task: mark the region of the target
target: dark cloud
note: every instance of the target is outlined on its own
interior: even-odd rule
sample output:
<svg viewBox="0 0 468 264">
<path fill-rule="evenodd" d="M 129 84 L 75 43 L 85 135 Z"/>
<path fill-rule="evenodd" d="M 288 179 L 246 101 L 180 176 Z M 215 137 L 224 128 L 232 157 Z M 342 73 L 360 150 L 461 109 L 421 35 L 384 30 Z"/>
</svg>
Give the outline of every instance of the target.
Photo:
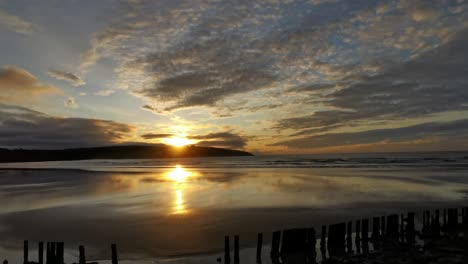
<svg viewBox="0 0 468 264">
<path fill-rule="evenodd" d="M 247 143 L 247 139 L 239 135 L 232 132 L 220 132 L 216 133 L 211 133 L 203 135 L 191 136 L 187 138 L 193 139 L 200 140 L 196 145 L 201 146 L 215 147 L 230 148 L 241 149 L 245 147 Z"/>
<path fill-rule="evenodd" d="M 125 124 L 111 121 L 95 119 L 54 117 L 23 107 L 0 104 L 0 147 L 13 148 L 46 148 L 55 149 L 75 147 L 90 147 L 114 144 L 126 140 L 132 133 L 135 127 Z"/>
<path fill-rule="evenodd" d="M 78 76 L 70 72 L 69 72 L 54 70 L 52 70 L 52 69 L 48 71 L 48 75 L 55 78 L 59 80 L 64 80 L 69 82 L 73 85 L 76 86 L 80 86 L 85 84 L 85 82 Z"/>
<path fill-rule="evenodd" d="M 345 89 L 341 89 L 327 96 L 330 99 L 328 103 L 333 110 L 319 111 L 311 115 L 282 119 L 277 123 L 276 128 L 283 129 L 306 129 L 321 128 L 329 126 L 336 127 L 337 125 L 344 126 L 368 120 L 395 120 L 425 116 L 441 112 L 468 109 L 468 61 L 464 58 L 468 58 L 468 30 L 464 30 L 457 35 L 448 43 L 404 63 L 389 68 L 381 74 L 362 78 Z"/>
<path fill-rule="evenodd" d="M 142 138 L 147 139 L 158 139 L 170 137 L 175 136 L 172 134 L 161 134 L 147 133 L 149 134 L 145 134 L 141 135 Z"/>
<path fill-rule="evenodd" d="M 23 103 L 30 102 L 41 97 L 42 96 L 60 93 L 62 91 L 54 86 L 42 83 L 34 75 L 23 69 L 11 66 L 7 66 L 0 69 L 0 102 L 19 103 Z"/>
<path fill-rule="evenodd" d="M 369 144 L 389 141 L 396 142 L 402 142 L 416 140 L 429 140 L 429 141 L 421 144 L 433 144 L 430 140 L 435 138 L 442 138 L 449 141 L 459 142 L 461 148 L 468 147 L 468 137 L 464 136 L 468 131 L 468 119 L 464 119 L 456 121 L 441 123 L 427 123 L 399 128 L 382 129 L 378 129 L 359 132 L 345 133 L 331 133 L 294 139 L 272 144 L 272 146 L 285 146 L 293 148 L 321 148 L 343 146 L 348 145 Z"/>
</svg>

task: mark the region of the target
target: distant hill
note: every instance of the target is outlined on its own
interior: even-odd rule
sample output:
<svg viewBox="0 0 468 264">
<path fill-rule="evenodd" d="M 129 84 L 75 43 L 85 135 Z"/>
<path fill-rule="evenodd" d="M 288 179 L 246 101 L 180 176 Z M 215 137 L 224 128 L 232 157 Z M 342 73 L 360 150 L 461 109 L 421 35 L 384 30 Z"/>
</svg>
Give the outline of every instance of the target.
<svg viewBox="0 0 468 264">
<path fill-rule="evenodd" d="M 0 162 L 23 162 L 46 161 L 84 160 L 91 159 L 145 159 L 168 158 L 208 157 L 243 156 L 253 156 L 252 154 L 244 151 L 218 148 L 194 146 L 176 147 L 165 145 L 131 145 L 127 146 L 114 146 L 86 148 L 78 148 L 58 150 L 38 150 L 16 149 L 0 149 Z"/>
</svg>

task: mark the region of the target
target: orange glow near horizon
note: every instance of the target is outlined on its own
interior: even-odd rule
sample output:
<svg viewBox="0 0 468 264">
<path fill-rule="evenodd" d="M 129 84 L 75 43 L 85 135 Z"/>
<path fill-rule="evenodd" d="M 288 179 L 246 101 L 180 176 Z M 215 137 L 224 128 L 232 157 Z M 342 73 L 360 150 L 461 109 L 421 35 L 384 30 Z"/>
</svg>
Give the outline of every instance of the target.
<svg viewBox="0 0 468 264">
<path fill-rule="evenodd" d="M 185 137 L 170 137 L 172 138 L 167 138 L 163 140 L 163 142 L 172 146 L 179 147 L 188 146 L 186 145 L 194 144 L 196 140 L 192 140 Z"/>
</svg>

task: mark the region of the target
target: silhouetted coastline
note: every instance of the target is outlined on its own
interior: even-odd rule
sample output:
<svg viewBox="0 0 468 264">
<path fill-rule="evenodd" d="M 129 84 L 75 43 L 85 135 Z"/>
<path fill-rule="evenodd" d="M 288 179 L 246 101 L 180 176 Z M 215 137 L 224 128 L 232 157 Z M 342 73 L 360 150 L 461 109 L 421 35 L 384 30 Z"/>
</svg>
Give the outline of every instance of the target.
<svg viewBox="0 0 468 264">
<path fill-rule="evenodd" d="M 165 145 L 131 145 L 127 146 L 114 146 L 86 148 L 79 148 L 56 150 L 46 150 L 38 149 L 34 150 L 24 149 L 0 149 L 0 162 L 26 162 L 49 161 L 84 160 L 91 159 L 139 159 L 172 158 L 207 157 L 247 156 L 253 156 L 253 154 L 244 151 L 209 147 L 194 146 L 176 147 Z"/>
</svg>

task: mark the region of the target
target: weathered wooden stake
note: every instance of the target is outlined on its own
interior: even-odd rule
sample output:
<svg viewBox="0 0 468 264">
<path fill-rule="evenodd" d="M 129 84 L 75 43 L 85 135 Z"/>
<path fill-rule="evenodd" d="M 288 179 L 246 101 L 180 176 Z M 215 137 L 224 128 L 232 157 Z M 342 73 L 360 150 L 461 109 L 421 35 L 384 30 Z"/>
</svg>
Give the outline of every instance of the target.
<svg viewBox="0 0 468 264">
<path fill-rule="evenodd" d="M 112 258 L 112 264 L 118 264 L 118 260 L 117 249 L 116 244 L 111 244 L 111 249 L 112 255 L 111 260 Z"/>
<path fill-rule="evenodd" d="M 39 264 L 43 264 L 43 250 L 44 242 L 39 242 L 38 247 L 38 262 Z"/>
<path fill-rule="evenodd" d="M 407 218 L 406 232 L 406 237 L 407 243 L 412 244 L 414 244 L 415 240 L 415 225 L 414 218 L 415 214 L 413 212 L 409 212 Z"/>
<path fill-rule="evenodd" d="M 51 262 L 49 263 L 53 264 L 56 264 L 56 244 L 55 242 L 51 242 L 50 253 L 51 258 Z"/>
<path fill-rule="evenodd" d="M 368 219 L 363 219 L 362 221 L 362 225 L 361 234 L 362 240 L 363 240 L 367 241 L 368 239 L 369 222 Z"/>
<path fill-rule="evenodd" d="M 401 214 L 400 219 L 400 242 L 403 243 L 405 242 L 405 238 L 404 223 L 404 216 L 405 215 Z"/>
<path fill-rule="evenodd" d="M 262 233 L 258 233 L 257 238 L 257 246 L 256 257 L 257 263 L 261 263 L 262 253 L 263 234 Z"/>
<path fill-rule="evenodd" d="M 371 236 L 372 240 L 377 241 L 380 237 L 380 217 L 373 217 L 372 230 L 372 234 Z"/>
<path fill-rule="evenodd" d="M 64 264 L 64 243 L 62 242 L 58 242 L 57 245 L 57 252 L 55 260 L 56 263 L 54 264 Z"/>
<path fill-rule="evenodd" d="M 275 231 L 274 233 L 273 231 L 272 238 L 271 250 L 270 255 L 273 257 L 278 257 L 279 255 L 279 249 L 280 241 L 281 231 Z"/>
<path fill-rule="evenodd" d="M 324 248 L 326 247 L 326 241 L 327 233 L 327 229 L 325 225 L 323 225 L 321 229 L 321 239 L 320 246 Z"/>
<path fill-rule="evenodd" d="M 224 243 L 224 257 L 225 263 L 230 263 L 230 247 L 229 236 L 225 236 Z"/>
<path fill-rule="evenodd" d="M 386 217 L 385 216 L 381 216 L 381 236 L 385 236 L 386 228 L 386 220 L 385 222 Z"/>
<path fill-rule="evenodd" d="M 364 255 L 369 253 L 368 237 L 369 227 L 369 223 L 368 219 L 363 219 L 362 222 L 362 227 L 361 231 L 362 237 L 362 247 Z"/>
<path fill-rule="evenodd" d="M 50 242 L 47 242 L 46 249 L 46 264 L 51 264 L 50 251 Z"/>
<path fill-rule="evenodd" d="M 84 246 L 80 245 L 79 248 L 79 264 L 86 264 L 85 250 Z"/>
<path fill-rule="evenodd" d="M 347 233 L 346 242 L 347 250 L 348 254 L 352 254 L 352 222 L 348 222 L 347 225 L 347 230 L 346 228 Z"/>
<path fill-rule="evenodd" d="M 239 237 L 240 236 L 236 235 L 234 237 L 234 261 L 235 263 L 239 263 L 240 258 L 239 255 Z"/>
<path fill-rule="evenodd" d="M 28 240 L 24 240 L 23 256 L 23 262 L 24 264 L 28 264 L 29 260 L 28 262 Z"/>
</svg>

